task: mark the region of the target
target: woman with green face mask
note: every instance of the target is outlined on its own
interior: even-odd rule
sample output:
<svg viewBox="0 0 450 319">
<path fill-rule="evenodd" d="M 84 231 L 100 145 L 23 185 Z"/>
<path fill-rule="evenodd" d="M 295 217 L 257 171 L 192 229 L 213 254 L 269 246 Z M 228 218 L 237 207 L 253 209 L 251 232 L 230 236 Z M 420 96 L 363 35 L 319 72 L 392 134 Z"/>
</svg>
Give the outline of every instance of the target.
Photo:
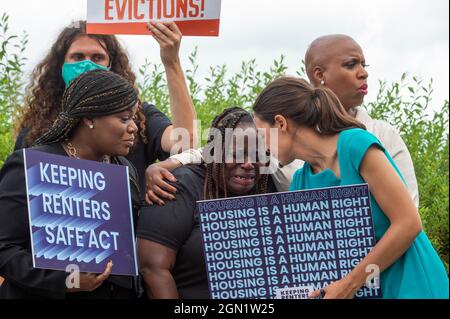
<svg viewBox="0 0 450 319">
<path fill-rule="evenodd" d="M 136 77 L 131 68 L 127 55 L 115 36 L 109 35 L 90 35 L 86 33 L 86 23 L 81 21 L 63 30 L 45 58 L 35 69 L 32 75 L 31 89 L 26 99 L 25 110 L 19 126 L 19 134 L 15 146 L 15 150 L 32 145 L 37 139 L 48 131 L 59 113 L 63 93 L 67 85 L 80 75 L 88 71 L 99 69 L 109 70 L 122 76 L 136 87 Z M 143 195 L 145 192 L 145 181 L 144 177 L 146 168 L 155 161 L 165 159 L 174 145 L 181 141 L 170 139 L 171 132 L 177 128 L 184 128 L 189 132 L 190 142 L 193 143 L 195 111 L 185 80 L 179 57 L 179 49 L 182 36 L 175 23 L 149 23 L 148 27 L 161 48 L 161 59 L 166 71 L 170 100 L 170 105 L 173 123 L 153 105 L 145 103 L 141 103 L 139 111 L 136 116 L 136 122 L 138 126 L 138 143 L 127 157 L 137 168 L 140 177 L 140 187 Z"/>
<path fill-rule="evenodd" d="M 64 81 L 67 86 L 76 78 L 80 75 L 89 71 L 96 70 L 103 70 L 108 71 L 110 68 L 98 64 L 89 60 L 83 60 L 85 61 L 75 62 L 70 63 L 68 62 L 64 63 L 62 70 L 62 76 Z"/>
</svg>

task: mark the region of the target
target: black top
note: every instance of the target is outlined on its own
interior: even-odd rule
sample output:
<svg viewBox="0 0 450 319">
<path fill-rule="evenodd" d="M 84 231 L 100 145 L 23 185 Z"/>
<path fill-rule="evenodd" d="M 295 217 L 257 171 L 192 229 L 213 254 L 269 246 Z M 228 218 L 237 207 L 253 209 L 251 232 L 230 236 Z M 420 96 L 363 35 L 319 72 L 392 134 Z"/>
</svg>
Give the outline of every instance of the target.
<svg viewBox="0 0 450 319">
<path fill-rule="evenodd" d="M 0 171 L 0 275 L 6 279 L 0 289 L 0 299 L 12 298 L 17 299 L 52 298 L 83 297 L 85 293 L 70 294 L 66 295 L 66 288 L 65 281 L 68 274 L 63 271 L 37 269 L 33 268 L 30 236 L 25 175 L 23 153 L 16 150 L 6 161 Z M 135 170 L 126 158 L 113 158 L 115 164 L 128 165 L 130 174 L 130 188 L 132 195 L 133 207 L 137 208 L 136 203 L 139 199 L 137 184 L 137 175 Z M 136 285 L 134 277 L 110 276 L 106 284 L 112 284 L 132 291 Z M 35 150 L 52 154 L 68 156 L 60 144 L 53 144 L 34 148 Z M 97 293 L 98 298 L 106 298 Z"/>
<path fill-rule="evenodd" d="M 146 119 L 146 133 L 148 144 L 144 144 L 141 142 L 129 153 L 127 157 L 132 163 L 136 167 L 139 179 L 141 195 L 145 194 L 146 188 L 145 171 L 148 166 L 159 160 L 166 160 L 171 155 L 162 150 L 161 141 L 164 132 L 168 126 L 172 125 L 172 124 L 165 114 L 160 111 L 153 105 L 145 103 L 143 105 L 143 109 Z M 14 151 L 27 147 L 25 140 L 29 130 L 24 128 L 19 134 L 16 141 Z"/>
<path fill-rule="evenodd" d="M 146 190 L 146 185 L 145 172 L 148 166 L 154 163 L 158 160 L 162 161 L 166 159 L 170 156 L 170 153 L 164 152 L 162 149 L 161 143 L 162 137 L 166 129 L 172 124 L 165 114 L 158 110 L 154 105 L 144 104 L 143 108 L 146 119 L 146 133 L 148 144 L 139 143 L 128 155 L 127 157 L 137 169 L 140 183 L 141 195 L 145 194 Z"/>
<path fill-rule="evenodd" d="M 205 168 L 201 165 L 192 165 L 179 168 L 172 172 L 178 181 L 172 184 L 178 189 L 175 201 L 168 201 L 165 206 L 149 206 L 141 209 L 136 232 L 137 237 L 158 243 L 177 251 L 176 261 L 172 273 L 181 299 L 206 299 L 210 298 L 199 222 L 196 213 L 196 202 L 203 199 L 203 190 L 205 174 Z M 273 182 L 269 177 L 268 192 L 276 191 Z"/>
</svg>

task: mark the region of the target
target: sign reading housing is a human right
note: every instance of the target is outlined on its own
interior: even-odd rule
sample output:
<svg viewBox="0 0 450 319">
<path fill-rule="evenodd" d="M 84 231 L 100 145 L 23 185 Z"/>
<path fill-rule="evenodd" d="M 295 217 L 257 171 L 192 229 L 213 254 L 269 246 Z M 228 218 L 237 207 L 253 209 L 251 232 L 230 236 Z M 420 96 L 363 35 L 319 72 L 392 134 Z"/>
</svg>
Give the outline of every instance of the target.
<svg viewBox="0 0 450 319">
<path fill-rule="evenodd" d="M 197 203 L 211 298 L 216 299 L 299 299 L 308 298 L 308 294 L 344 277 L 368 254 L 375 244 L 375 238 L 370 205 L 368 184 L 349 186 L 225 199 L 219 200 L 201 201 Z M 357 292 L 356 298 L 379 298 L 382 290 L 375 285 L 371 287 L 364 287 Z"/>
</svg>

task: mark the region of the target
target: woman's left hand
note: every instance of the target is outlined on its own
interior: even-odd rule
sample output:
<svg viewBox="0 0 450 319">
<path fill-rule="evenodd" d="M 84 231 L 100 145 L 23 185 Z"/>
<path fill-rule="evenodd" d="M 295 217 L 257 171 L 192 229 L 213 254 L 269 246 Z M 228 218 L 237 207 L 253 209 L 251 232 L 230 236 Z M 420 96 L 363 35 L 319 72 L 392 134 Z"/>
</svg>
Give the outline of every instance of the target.
<svg viewBox="0 0 450 319">
<path fill-rule="evenodd" d="M 322 289 L 324 294 L 323 299 L 353 299 L 359 287 L 355 286 L 347 277 L 335 282 Z M 321 290 L 316 290 L 309 295 L 311 299 L 317 298 L 321 296 Z"/>
<path fill-rule="evenodd" d="M 175 22 L 152 22 L 147 23 L 148 28 L 152 33 L 155 40 L 159 43 L 160 47 L 161 58 L 164 65 L 167 66 L 179 63 L 179 53 L 182 34 Z"/>
</svg>

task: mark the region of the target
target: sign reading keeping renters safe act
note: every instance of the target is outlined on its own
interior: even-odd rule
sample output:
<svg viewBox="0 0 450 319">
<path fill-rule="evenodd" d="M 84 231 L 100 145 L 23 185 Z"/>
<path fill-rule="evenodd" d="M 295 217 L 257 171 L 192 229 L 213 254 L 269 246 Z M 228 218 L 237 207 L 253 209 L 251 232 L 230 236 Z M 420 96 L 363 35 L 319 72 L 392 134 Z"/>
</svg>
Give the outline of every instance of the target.
<svg viewBox="0 0 450 319">
<path fill-rule="evenodd" d="M 129 182 L 128 175 L 128 167 L 83 160 L 25 149 L 24 154 L 30 229 L 32 245 L 33 264 L 35 268 L 58 270 L 65 270 L 68 265 L 77 265 L 81 272 L 102 273 L 109 260 L 113 261 L 112 275 L 138 275 Z"/>
</svg>

